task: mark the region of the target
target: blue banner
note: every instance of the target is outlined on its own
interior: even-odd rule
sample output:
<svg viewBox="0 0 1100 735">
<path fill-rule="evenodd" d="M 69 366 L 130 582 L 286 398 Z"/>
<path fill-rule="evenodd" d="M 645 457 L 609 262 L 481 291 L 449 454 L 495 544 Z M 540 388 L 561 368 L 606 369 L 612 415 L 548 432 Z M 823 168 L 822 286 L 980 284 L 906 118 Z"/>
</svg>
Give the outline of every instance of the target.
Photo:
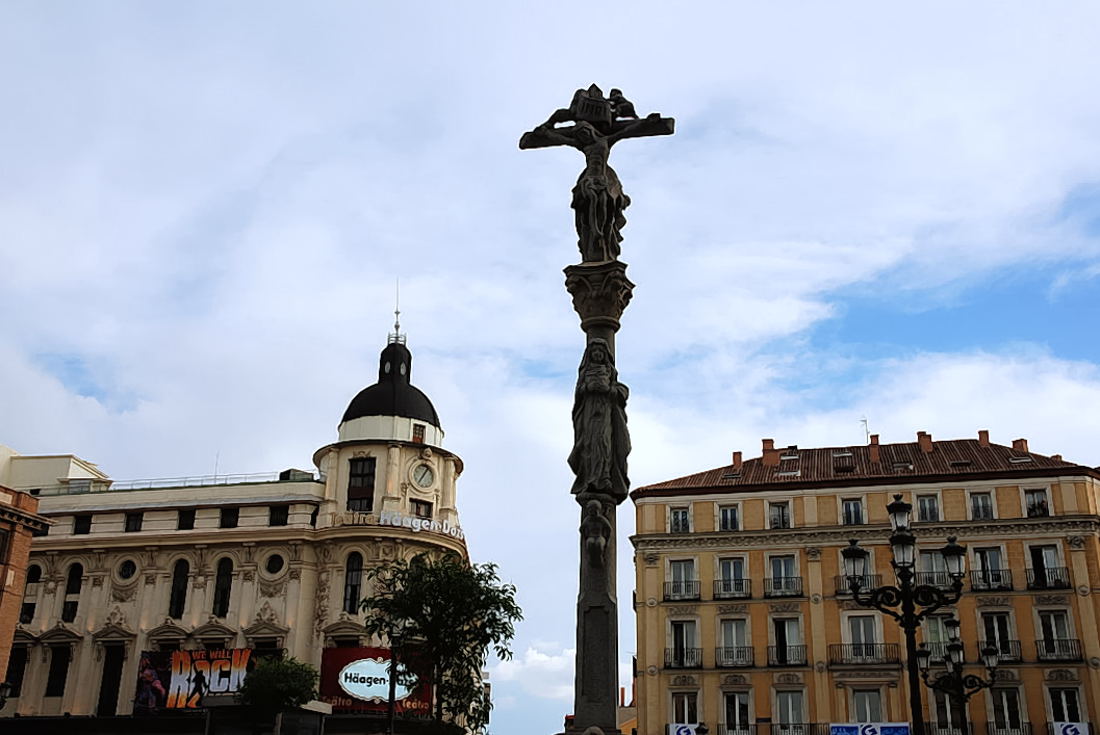
<svg viewBox="0 0 1100 735">
<path fill-rule="evenodd" d="M 859 724 L 830 724 L 830 735 L 911 735 L 910 725 L 906 723 L 863 723 Z"/>
</svg>

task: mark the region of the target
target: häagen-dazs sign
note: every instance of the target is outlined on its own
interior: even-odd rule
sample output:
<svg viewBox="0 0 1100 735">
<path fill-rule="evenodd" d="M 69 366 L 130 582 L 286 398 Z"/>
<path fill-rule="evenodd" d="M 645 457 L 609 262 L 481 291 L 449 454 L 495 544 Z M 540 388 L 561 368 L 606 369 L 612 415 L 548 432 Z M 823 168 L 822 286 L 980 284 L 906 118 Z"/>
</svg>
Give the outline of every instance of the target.
<svg viewBox="0 0 1100 735">
<path fill-rule="evenodd" d="M 388 701 L 389 667 L 388 662 L 382 658 L 360 659 L 348 664 L 339 672 L 337 682 L 340 688 L 346 693 L 355 698 L 375 702 Z M 410 693 L 410 689 L 397 682 L 395 700 L 404 700 Z"/>
<path fill-rule="evenodd" d="M 409 529 L 414 532 L 425 531 L 446 535 L 459 540 L 464 540 L 464 534 L 460 527 L 445 521 L 415 517 L 394 511 L 383 511 L 377 514 L 356 512 L 340 513 L 334 513 L 330 515 L 330 521 L 332 525 L 368 525 L 389 526 Z"/>
</svg>

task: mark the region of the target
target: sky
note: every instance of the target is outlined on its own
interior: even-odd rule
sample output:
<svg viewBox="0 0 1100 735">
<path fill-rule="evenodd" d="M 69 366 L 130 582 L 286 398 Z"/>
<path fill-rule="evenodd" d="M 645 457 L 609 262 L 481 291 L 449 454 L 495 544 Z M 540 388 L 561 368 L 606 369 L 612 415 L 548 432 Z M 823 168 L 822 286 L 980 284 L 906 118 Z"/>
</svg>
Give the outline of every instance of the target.
<svg viewBox="0 0 1100 735">
<path fill-rule="evenodd" d="M 643 115 L 655 111 L 677 118 L 675 136 L 623 141 L 611 158 L 631 199 L 622 256 L 637 287 L 618 337 L 618 375 L 631 388 L 632 482 L 638 486 L 728 464 L 732 450 L 756 457 L 765 436 L 781 445 L 838 446 L 865 442 L 863 418 L 883 442 L 970 437 L 987 428 L 998 444 L 1027 436 L 1033 451 L 1100 465 L 1100 349 L 1092 327 L 1100 316 L 1100 47 L 1094 42 L 1100 6 L 1089 2 L 767 3 L 554 2 L 68 2 L 6 0 L 0 13 L 0 440 L 23 453 L 75 453 L 121 479 L 309 468 L 313 451 L 336 439 L 336 425 L 352 395 L 375 379 L 378 354 L 392 328 L 395 280 L 400 279 L 402 323 L 414 356 L 412 381 L 433 398 L 451 449 L 465 459 L 458 504 L 472 557 L 497 563 L 525 609 L 510 662 L 490 665 L 495 694 L 492 733 L 557 732 L 571 704 L 578 509 L 569 493 L 570 406 L 583 340 L 560 270 L 579 259 L 568 200 L 582 157 L 568 149 L 518 150 L 518 138 L 589 84 L 621 88 Z M 634 648 L 629 501 L 619 515 L 621 666 L 625 678 Z"/>
</svg>

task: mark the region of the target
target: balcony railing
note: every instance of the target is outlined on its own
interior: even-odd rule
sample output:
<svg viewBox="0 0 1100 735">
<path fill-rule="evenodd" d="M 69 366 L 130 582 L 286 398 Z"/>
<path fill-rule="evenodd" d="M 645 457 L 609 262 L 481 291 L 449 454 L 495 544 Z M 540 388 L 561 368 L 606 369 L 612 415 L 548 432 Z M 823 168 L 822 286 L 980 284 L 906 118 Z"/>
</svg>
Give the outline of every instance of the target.
<svg viewBox="0 0 1100 735">
<path fill-rule="evenodd" d="M 770 666 L 802 666 L 807 664 L 807 653 L 805 645 L 789 645 L 785 646 L 768 646 L 768 662 Z"/>
<path fill-rule="evenodd" d="M 699 581 L 672 581 L 665 583 L 664 594 L 664 599 L 668 601 L 685 600 L 700 600 L 700 585 Z"/>
<path fill-rule="evenodd" d="M 1004 590 L 1013 590 L 1012 577 L 1012 572 L 1008 569 L 984 569 L 982 570 L 975 570 L 970 573 L 972 590 L 977 591 Z"/>
<path fill-rule="evenodd" d="M 713 586 L 713 599 L 747 598 L 751 597 L 751 580 L 743 578 L 736 578 L 732 579 L 719 579 L 714 581 Z"/>
<path fill-rule="evenodd" d="M 1048 567 L 1038 570 L 1028 568 L 1026 572 L 1028 589 L 1070 589 L 1069 573 L 1067 567 Z"/>
<path fill-rule="evenodd" d="M 914 580 L 917 585 L 924 585 L 931 586 L 943 589 L 949 589 L 953 586 L 953 582 L 949 574 L 945 571 L 919 571 L 914 573 Z"/>
<path fill-rule="evenodd" d="M 829 655 L 830 663 L 836 665 L 857 664 L 855 665 L 899 663 L 899 651 L 898 644 L 890 643 L 850 643 L 848 644 L 829 644 Z"/>
<path fill-rule="evenodd" d="M 781 597 L 802 596 L 802 577 L 769 577 L 765 579 L 765 597 Z"/>
<path fill-rule="evenodd" d="M 981 641 L 979 644 L 979 652 L 987 647 L 992 647 L 998 650 L 1000 662 L 1020 662 L 1022 657 L 1020 641 L 1003 639 L 992 641 Z"/>
<path fill-rule="evenodd" d="M 665 648 L 665 667 L 673 669 L 694 668 L 702 668 L 702 648 Z"/>
<path fill-rule="evenodd" d="M 715 658 L 716 666 L 721 668 L 740 667 L 752 667 L 754 664 L 754 650 L 752 646 L 735 646 L 733 647 L 719 647 L 715 649 Z"/>
<path fill-rule="evenodd" d="M 1082 659 L 1082 648 L 1079 639 L 1040 639 L 1035 641 L 1037 657 L 1040 661 L 1073 661 Z"/>
<path fill-rule="evenodd" d="M 756 726 L 752 724 L 736 725 L 727 725 L 723 723 L 719 723 L 716 727 L 716 735 L 756 735 Z"/>
<path fill-rule="evenodd" d="M 994 722 L 986 723 L 986 731 L 988 735 L 1032 735 L 1032 728 L 1030 724 L 1021 722 L 1014 725 L 999 725 Z"/>
<path fill-rule="evenodd" d="M 802 723 L 800 724 L 772 724 L 762 731 L 768 735 L 829 735 L 830 727 L 829 723 Z M 763 735 L 762 732 L 757 735 Z"/>
<path fill-rule="evenodd" d="M 1047 723 L 1046 730 L 1047 735 L 1064 735 L 1064 733 L 1056 729 L 1053 723 Z M 1093 735 L 1097 732 L 1090 722 L 1087 726 L 1087 730 L 1081 732 L 1081 735 Z"/>
<path fill-rule="evenodd" d="M 1042 517 L 1049 517 L 1050 513 L 1048 503 L 1044 500 L 1033 502 L 1027 504 L 1027 518 Z"/>
<path fill-rule="evenodd" d="M 861 591 L 868 591 L 878 587 L 882 586 L 882 575 L 878 574 L 871 574 L 862 576 L 861 587 Z M 851 595 L 847 577 L 842 575 L 834 576 L 835 595 Z"/>
</svg>

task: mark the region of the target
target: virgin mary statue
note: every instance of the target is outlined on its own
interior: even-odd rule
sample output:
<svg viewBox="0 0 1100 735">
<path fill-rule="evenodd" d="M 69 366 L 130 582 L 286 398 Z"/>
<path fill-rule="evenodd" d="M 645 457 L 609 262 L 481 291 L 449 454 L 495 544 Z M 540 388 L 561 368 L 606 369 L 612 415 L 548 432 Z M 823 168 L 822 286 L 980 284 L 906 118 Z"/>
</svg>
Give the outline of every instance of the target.
<svg viewBox="0 0 1100 735">
<path fill-rule="evenodd" d="M 629 487 L 627 472 L 627 457 L 631 449 L 625 409 L 629 391 L 627 387 L 619 382 L 608 342 L 601 338 L 594 338 L 589 341 L 580 365 L 573 409 L 574 447 L 568 459 L 569 464 L 576 476 L 571 492 L 580 496 L 595 494 L 610 496 L 618 503 L 626 499 Z"/>
</svg>

